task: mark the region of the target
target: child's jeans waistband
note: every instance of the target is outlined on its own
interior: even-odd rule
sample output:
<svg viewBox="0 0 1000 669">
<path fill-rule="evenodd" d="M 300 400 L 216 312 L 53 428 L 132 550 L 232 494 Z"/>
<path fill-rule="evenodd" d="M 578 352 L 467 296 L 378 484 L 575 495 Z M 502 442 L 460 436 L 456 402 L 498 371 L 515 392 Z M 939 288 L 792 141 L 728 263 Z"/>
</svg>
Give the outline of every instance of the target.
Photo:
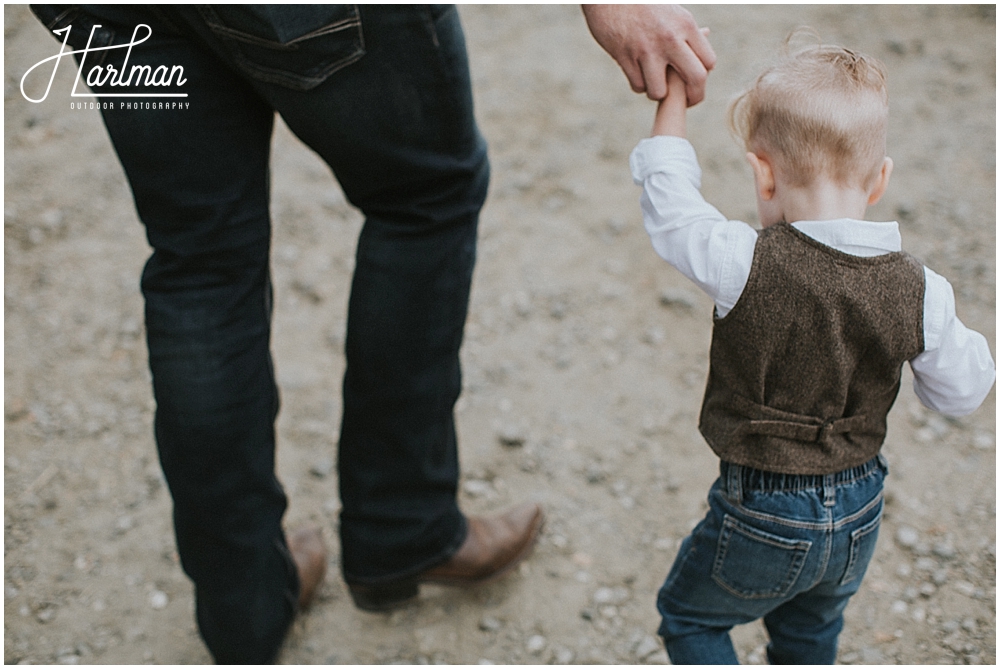
<svg viewBox="0 0 1000 669">
<path fill-rule="evenodd" d="M 884 456 L 880 454 L 870 460 L 853 468 L 830 474 L 805 475 L 787 474 L 760 470 L 724 461 L 720 461 L 720 480 L 730 492 L 735 492 L 734 488 L 747 492 L 774 492 L 781 491 L 790 492 L 813 489 L 822 489 L 850 483 L 865 478 L 878 468 L 882 469 L 883 475 L 889 472 Z"/>
</svg>

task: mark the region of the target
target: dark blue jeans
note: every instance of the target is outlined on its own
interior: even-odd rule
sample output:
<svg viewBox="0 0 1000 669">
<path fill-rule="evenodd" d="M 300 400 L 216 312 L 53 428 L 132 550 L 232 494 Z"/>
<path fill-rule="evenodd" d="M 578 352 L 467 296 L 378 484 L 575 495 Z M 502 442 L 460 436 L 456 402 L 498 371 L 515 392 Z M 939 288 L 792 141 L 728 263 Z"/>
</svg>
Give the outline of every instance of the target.
<svg viewBox="0 0 1000 669">
<path fill-rule="evenodd" d="M 769 633 L 768 657 L 771 664 L 832 664 L 836 657 L 838 635 L 843 627 L 843 610 L 858 588 L 875 548 L 882 511 L 883 481 L 888 469 L 880 456 L 863 465 L 836 474 L 809 476 L 775 474 L 722 462 L 721 474 L 710 491 L 708 515 L 684 541 L 657 599 L 662 621 L 659 629 L 673 664 L 738 664 L 729 634 L 731 627 L 762 618 Z"/>
<path fill-rule="evenodd" d="M 280 406 L 269 349 L 272 302 L 269 268 L 269 147 L 275 113 L 330 166 L 350 202 L 365 214 L 349 303 L 339 467 L 343 577 L 350 583 L 377 583 L 411 575 L 448 558 L 463 541 L 467 525 L 456 504 L 458 461 L 453 407 L 461 388 L 459 356 L 475 257 L 478 213 L 485 198 L 489 173 L 485 143 L 475 125 L 464 37 L 453 6 L 298 6 L 280 8 L 84 6 L 81 13 L 35 10 L 52 29 L 72 23 L 76 49 L 84 46 L 92 24 L 101 24 L 95 43 L 127 44 L 138 22 L 152 27 L 152 37 L 128 53 L 128 65 L 183 65 L 186 84 L 170 90 L 188 92 L 186 110 L 126 109 L 120 97 L 102 116 L 128 179 L 153 252 L 142 275 L 150 365 L 156 402 L 155 432 L 160 458 L 173 498 L 176 536 L 183 567 L 195 584 L 199 630 L 219 663 L 272 661 L 293 617 L 298 584 L 280 524 L 287 500 L 274 472 L 274 421 Z M 93 62 L 122 69 L 125 48 L 88 55 L 84 76 Z M 167 89 L 134 85 L 129 91 L 162 93 Z M 97 94 L 121 91 L 96 85 Z"/>
</svg>

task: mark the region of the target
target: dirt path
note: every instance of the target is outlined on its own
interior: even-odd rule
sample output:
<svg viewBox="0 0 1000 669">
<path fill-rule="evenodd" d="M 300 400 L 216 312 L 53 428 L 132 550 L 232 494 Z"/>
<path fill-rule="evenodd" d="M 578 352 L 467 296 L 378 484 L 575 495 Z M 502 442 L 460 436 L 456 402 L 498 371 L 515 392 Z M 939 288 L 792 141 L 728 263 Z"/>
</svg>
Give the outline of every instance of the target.
<svg viewBox="0 0 1000 669">
<path fill-rule="evenodd" d="M 683 537 L 701 515 L 716 462 L 696 430 L 711 326 L 709 302 L 650 250 L 626 156 L 651 125 L 653 105 L 630 92 L 620 71 L 590 38 L 578 8 L 566 6 L 464 6 L 480 124 L 490 143 L 494 178 L 482 221 L 479 257 L 463 358 L 466 386 L 457 410 L 463 466 L 461 504 L 470 513 L 495 511 L 526 497 L 542 500 L 550 518 L 536 554 L 517 574 L 471 593 L 426 587 L 418 604 L 388 616 L 354 610 L 337 571 L 335 453 L 345 308 L 359 215 L 348 206 L 323 165 L 280 126 L 275 138 L 273 199 L 276 302 L 274 349 L 284 405 L 279 421 L 279 473 L 291 498 L 288 523 L 320 522 L 332 551 L 330 574 L 315 608 L 297 622 L 282 659 L 289 663 L 654 663 L 667 661 L 657 639 L 654 597 Z M 148 251 L 123 178 L 96 112 L 69 110 L 70 71 L 62 71 L 46 104 L 28 104 L 17 89 L 22 72 L 57 47 L 22 6 L 5 6 L 4 659 L 7 663 L 201 663 L 210 661 L 193 625 L 191 588 L 173 552 L 169 499 L 156 461 L 138 275 Z M 723 126 L 725 103 L 756 72 L 789 30 L 800 24 L 885 60 L 890 74 L 893 183 L 872 218 L 901 220 L 905 247 L 954 283 L 962 320 L 995 342 L 995 14 L 992 6 L 783 6 L 693 7 L 700 24 L 710 26 L 719 61 L 706 101 L 690 114 L 690 132 L 705 172 L 703 193 L 729 217 L 754 220 L 750 172 Z M 950 421 L 921 409 L 906 376 L 884 451 L 892 470 L 879 549 L 861 591 L 848 608 L 839 658 L 844 663 L 995 663 L 995 393 L 970 417 Z M 733 633 L 742 660 L 761 663 L 766 636 L 758 624 Z"/>
</svg>

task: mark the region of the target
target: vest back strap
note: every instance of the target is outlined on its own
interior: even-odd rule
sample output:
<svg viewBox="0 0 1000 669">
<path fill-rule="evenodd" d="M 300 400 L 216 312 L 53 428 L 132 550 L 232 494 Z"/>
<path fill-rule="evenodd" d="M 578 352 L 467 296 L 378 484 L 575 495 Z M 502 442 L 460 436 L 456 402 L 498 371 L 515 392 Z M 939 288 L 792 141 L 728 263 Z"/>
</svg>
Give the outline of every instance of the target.
<svg viewBox="0 0 1000 669">
<path fill-rule="evenodd" d="M 866 422 L 866 416 L 861 414 L 851 416 L 825 419 L 813 416 L 792 413 L 757 404 L 738 395 L 734 395 L 732 407 L 749 420 L 741 425 L 740 430 L 741 434 L 756 434 L 791 439 L 796 441 L 821 443 L 826 441 L 831 435 L 846 433 L 862 428 Z"/>
</svg>

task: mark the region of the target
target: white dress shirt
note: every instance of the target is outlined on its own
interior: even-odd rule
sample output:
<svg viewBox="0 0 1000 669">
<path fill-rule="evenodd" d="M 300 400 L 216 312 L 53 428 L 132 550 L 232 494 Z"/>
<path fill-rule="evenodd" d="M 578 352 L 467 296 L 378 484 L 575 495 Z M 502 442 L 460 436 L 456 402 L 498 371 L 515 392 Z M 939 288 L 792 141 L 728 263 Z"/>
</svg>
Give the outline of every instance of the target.
<svg viewBox="0 0 1000 669">
<path fill-rule="evenodd" d="M 641 202 L 645 226 L 656 252 L 713 298 L 719 318 L 725 316 L 739 300 L 749 276 L 758 232 L 745 222 L 729 220 L 700 195 L 701 173 L 693 147 L 686 139 L 670 136 L 657 136 L 640 141 L 629 158 L 634 183 L 644 186 Z M 956 316 L 953 289 L 947 280 L 925 267 L 924 317 L 923 321 L 925 350 L 909 361 L 914 377 L 914 392 L 927 407 L 952 416 L 966 415 L 980 406 L 995 381 L 995 366 L 986 339 L 979 333 L 968 329 Z M 823 244 L 854 256 L 870 257 L 902 250 L 898 223 L 840 219 L 824 221 L 796 221 L 791 226 Z"/>
</svg>

